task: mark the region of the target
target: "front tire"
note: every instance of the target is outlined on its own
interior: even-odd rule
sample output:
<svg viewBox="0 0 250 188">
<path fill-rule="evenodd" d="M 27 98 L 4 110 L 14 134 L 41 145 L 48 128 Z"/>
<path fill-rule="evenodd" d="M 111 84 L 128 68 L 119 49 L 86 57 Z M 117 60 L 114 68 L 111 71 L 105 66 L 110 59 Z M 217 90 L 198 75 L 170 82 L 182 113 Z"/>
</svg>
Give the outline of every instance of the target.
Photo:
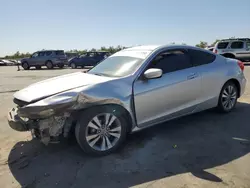
<svg viewBox="0 0 250 188">
<path fill-rule="evenodd" d="M 70 65 L 72 69 L 76 69 L 77 67 L 75 63 L 71 63 Z"/>
<path fill-rule="evenodd" d="M 53 69 L 53 67 L 54 67 L 52 62 L 51 61 L 47 61 L 46 63 L 46 67 L 49 69 Z"/>
<path fill-rule="evenodd" d="M 235 108 L 239 94 L 238 95 L 238 90 L 236 86 L 233 82 L 229 81 L 223 87 L 220 94 L 217 108 L 218 108 L 219 111 L 224 113 L 228 113 L 230 112 Z"/>
<path fill-rule="evenodd" d="M 108 106 L 94 107 L 86 110 L 80 115 L 78 120 L 76 124 L 75 133 L 76 138 L 78 143 L 83 150 L 85 152 L 89 154 L 94 155 L 101 156 L 109 154 L 117 150 L 122 144 L 126 140 L 127 130 L 128 125 L 124 114 L 119 111 L 112 105 L 106 105 Z"/>
<path fill-rule="evenodd" d="M 29 70 L 30 68 L 29 64 L 27 62 L 23 62 L 25 63 L 22 63 L 22 66 L 24 70 Z"/>
</svg>

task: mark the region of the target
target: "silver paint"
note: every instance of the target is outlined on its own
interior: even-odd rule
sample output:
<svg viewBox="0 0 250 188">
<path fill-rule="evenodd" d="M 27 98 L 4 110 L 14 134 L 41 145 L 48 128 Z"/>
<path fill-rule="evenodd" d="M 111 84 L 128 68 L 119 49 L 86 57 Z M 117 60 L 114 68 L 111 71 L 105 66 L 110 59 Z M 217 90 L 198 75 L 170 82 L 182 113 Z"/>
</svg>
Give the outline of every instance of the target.
<svg viewBox="0 0 250 188">
<path fill-rule="evenodd" d="M 88 123 L 85 135 L 87 142 L 89 146 L 96 150 L 100 151 L 104 151 L 112 148 L 116 144 L 119 139 L 121 135 L 121 124 L 118 118 L 112 114 L 108 113 L 104 113 L 96 115 L 89 123 Z M 105 119 L 100 119 L 100 118 L 104 118 Z"/>
<path fill-rule="evenodd" d="M 41 117 L 46 117 L 46 112 L 48 112 L 47 116 L 53 116 L 62 113 L 76 111 L 97 105 L 114 104 L 121 106 L 130 114 L 132 121 L 132 132 L 168 120 L 217 106 L 219 95 L 223 86 L 228 80 L 233 79 L 238 81 L 241 87 L 240 96 L 245 91 L 246 80 L 243 73 L 238 66 L 236 60 L 227 59 L 219 55 L 213 54 L 217 57 L 213 63 L 203 65 L 162 75 L 162 77 L 155 79 L 144 80 L 140 79 L 146 68 L 153 58 L 163 51 L 177 49 L 201 49 L 184 45 L 167 45 L 165 46 L 143 46 L 127 49 L 125 51 L 142 50 L 149 51 L 142 64 L 133 74 L 121 78 L 100 76 L 90 74 L 81 72 L 62 76 L 43 81 L 32 85 L 14 94 L 15 98 L 28 102 L 37 101 L 23 107 L 19 108 L 19 115 L 33 119 Z M 213 53 L 206 50 L 203 50 L 208 53 Z"/>
</svg>

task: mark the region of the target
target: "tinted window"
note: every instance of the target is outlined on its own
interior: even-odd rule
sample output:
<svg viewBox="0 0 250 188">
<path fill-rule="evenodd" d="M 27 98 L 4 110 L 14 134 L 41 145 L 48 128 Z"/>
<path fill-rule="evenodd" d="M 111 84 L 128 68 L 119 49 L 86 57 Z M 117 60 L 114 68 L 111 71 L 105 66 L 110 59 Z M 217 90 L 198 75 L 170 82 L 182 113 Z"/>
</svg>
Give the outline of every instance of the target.
<svg viewBox="0 0 250 188">
<path fill-rule="evenodd" d="M 49 56 L 53 53 L 50 51 L 49 51 L 45 52 L 46 57 L 47 56 Z"/>
<path fill-rule="evenodd" d="M 250 48 L 250 42 L 247 42 L 246 45 L 249 50 Z"/>
<path fill-rule="evenodd" d="M 162 69 L 163 73 L 167 73 L 176 71 L 188 68 L 192 66 L 190 62 L 189 58 L 187 54 L 179 50 L 174 50 L 176 51 L 169 51 L 161 54 L 156 57 L 151 63 L 150 67 L 153 68 L 157 68 Z"/>
<path fill-rule="evenodd" d="M 215 60 L 216 56 L 212 54 L 205 52 L 197 50 L 189 49 L 189 54 L 193 65 L 196 66 L 212 63 Z"/>
<path fill-rule="evenodd" d="M 63 50 L 59 50 L 54 52 L 56 53 L 54 54 L 59 55 L 65 55 L 64 51 Z"/>
<path fill-rule="evenodd" d="M 218 43 L 217 49 L 218 48 L 219 49 L 223 49 L 227 48 L 227 47 L 229 43 L 230 42 L 222 42 Z"/>
<path fill-rule="evenodd" d="M 32 55 L 33 58 L 38 56 L 38 52 L 37 52 Z"/>
<path fill-rule="evenodd" d="M 39 56 L 44 56 L 45 54 L 45 52 L 39 52 Z"/>
<path fill-rule="evenodd" d="M 231 48 L 234 49 L 239 49 L 243 48 L 244 44 L 243 42 L 239 41 L 235 42 L 234 41 L 231 45 Z"/>
<path fill-rule="evenodd" d="M 94 57 L 95 55 L 95 53 L 89 53 L 88 56 L 90 57 Z"/>
</svg>

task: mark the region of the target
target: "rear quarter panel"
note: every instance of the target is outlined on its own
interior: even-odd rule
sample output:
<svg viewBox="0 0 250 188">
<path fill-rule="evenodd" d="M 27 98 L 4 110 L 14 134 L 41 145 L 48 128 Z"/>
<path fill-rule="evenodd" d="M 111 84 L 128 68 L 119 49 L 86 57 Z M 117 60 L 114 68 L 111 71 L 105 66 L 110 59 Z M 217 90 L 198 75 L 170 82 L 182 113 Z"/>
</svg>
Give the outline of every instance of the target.
<svg viewBox="0 0 250 188">
<path fill-rule="evenodd" d="M 227 81 L 233 78 L 238 79 L 240 72 L 239 68 L 238 70 L 237 68 L 237 64 L 234 63 L 236 62 L 231 63 L 227 61 L 227 59 L 219 55 L 216 55 L 216 59 L 212 63 L 204 65 L 198 67 L 198 71 L 200 72 L 202 79 L 200 109 L 198 110 L 203 110 L 209 108 L 211 108 L 217 106 L 220 93 L 223 86 Z"/>
</svg>

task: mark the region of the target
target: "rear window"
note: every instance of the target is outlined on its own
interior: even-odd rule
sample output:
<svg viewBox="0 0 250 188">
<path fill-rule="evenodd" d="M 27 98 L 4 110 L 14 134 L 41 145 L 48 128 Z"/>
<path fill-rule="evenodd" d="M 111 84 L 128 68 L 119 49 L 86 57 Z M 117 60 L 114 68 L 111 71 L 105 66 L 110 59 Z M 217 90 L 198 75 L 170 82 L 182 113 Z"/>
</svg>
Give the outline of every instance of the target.
<svg viewBox="0 0 250 188">
<path fill-rule="evenodd" d="M 234 49 L 239 49 L 243 48 L 244 44 L 243 42 L 239 41 L 235 42 L 234 41 L 231 45 L 231 48 Z"/>
<path fill-rule="evenodd" d="M 65 55 L 64 51 L 62 50 L 58 51 L 55 51 L 55 54 L 58 55 Z"/>
<path fill-rule="evenodd" d="M 197 50 L 189 49 L 188 52 L 191 58 L 191 60 L 194 66 L 198 66 L 207 64 L 211 63 L 215 60 L 216 56 L 210 53 L 205 52 Z"/>
<path fill-rule="evenodd" d="M 218 48 L 219 49 L 223 49 L 227 48 L 227 47 L 229 43 L 230 42 L 222 42 L 218 43 L 217 49 Z"/>
</svg>

